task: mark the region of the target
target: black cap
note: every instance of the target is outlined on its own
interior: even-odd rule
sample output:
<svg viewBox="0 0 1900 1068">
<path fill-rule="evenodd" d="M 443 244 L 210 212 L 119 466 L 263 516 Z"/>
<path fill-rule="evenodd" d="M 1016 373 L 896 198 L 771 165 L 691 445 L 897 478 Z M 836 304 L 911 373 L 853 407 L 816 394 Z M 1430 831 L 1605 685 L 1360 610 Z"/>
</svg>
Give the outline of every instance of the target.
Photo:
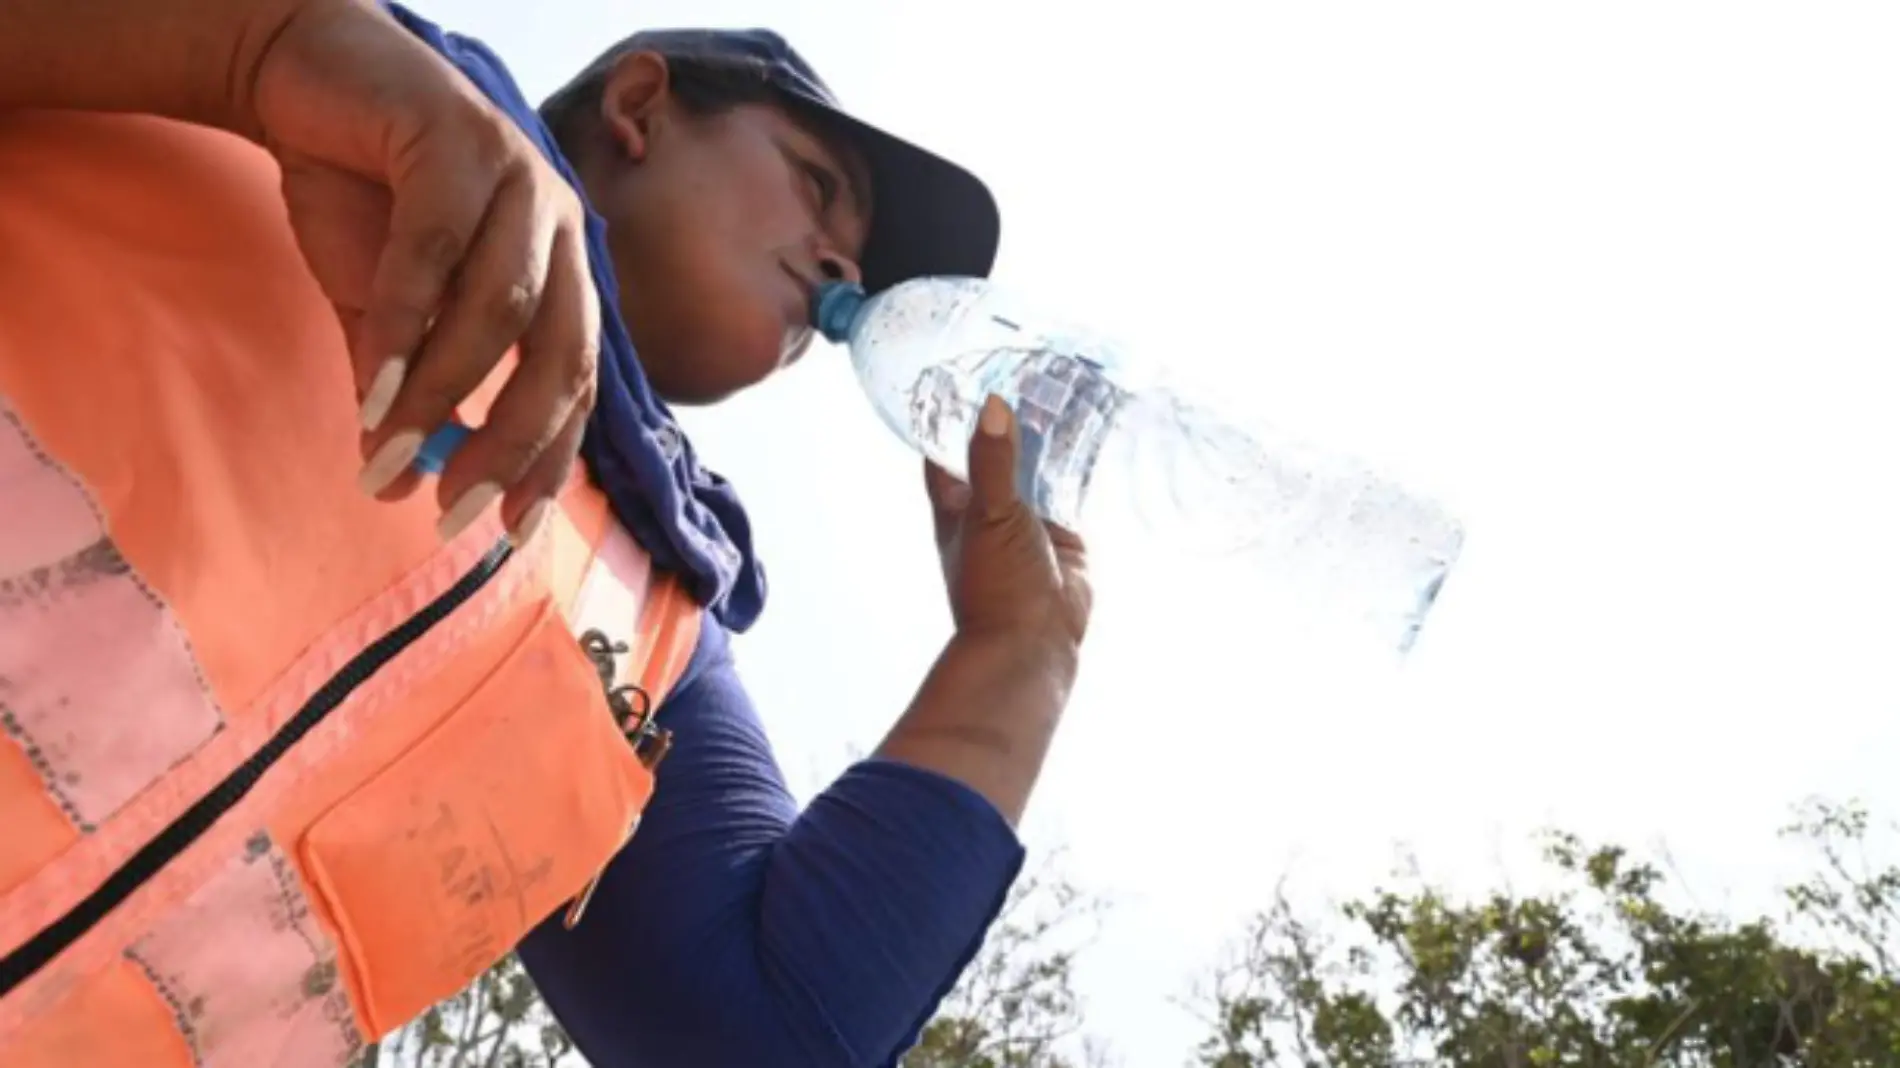
<svg viewBox="0 0 1900 1068">
<path fill-rule="evenodd" d="M 639 51 L 751 70 L 786 98 L 789 105 L 815 112 L 860 152 L 870 172 L 874 203 L 871 227 L 860 264 L 866 290 L 873 293 L 908 279 L 929 275 L 987 276 L 993 265 L 1000 238 L 1000 217 L 993 195 L 979 179 L 961 167 L 850 115 L 812 68 L 779 34 L 763 29 L 670 29 L 641 32 L 624 40 L 597 59 L 569 87 L 601 75 L 622 56 Z"/>
</svg>

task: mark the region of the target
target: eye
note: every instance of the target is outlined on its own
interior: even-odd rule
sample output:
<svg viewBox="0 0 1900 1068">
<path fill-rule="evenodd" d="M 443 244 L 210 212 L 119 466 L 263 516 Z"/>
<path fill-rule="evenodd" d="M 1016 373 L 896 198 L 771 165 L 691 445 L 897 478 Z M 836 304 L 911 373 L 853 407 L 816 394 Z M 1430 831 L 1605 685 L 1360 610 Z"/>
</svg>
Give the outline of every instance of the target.
<svg viewBox="0 0 1900 1068">
<path fill-rule="evenodd" d="M 828 211 L 836 201 L 839 189 L 838 179 L 830 170 L 808 159 L 799 158 L 796 163 L 800 171 L 810 182 L 816 195 L 821 210 Z"/>
</svg>

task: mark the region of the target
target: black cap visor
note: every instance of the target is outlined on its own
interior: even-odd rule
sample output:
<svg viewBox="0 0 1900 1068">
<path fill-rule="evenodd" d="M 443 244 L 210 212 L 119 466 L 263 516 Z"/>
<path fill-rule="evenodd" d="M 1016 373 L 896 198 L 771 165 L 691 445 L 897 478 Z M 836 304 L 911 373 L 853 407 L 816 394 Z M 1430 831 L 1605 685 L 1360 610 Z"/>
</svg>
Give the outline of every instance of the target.
<svg viewBox="0 0 1900 1068">
<path fill-rule="evenodd" d="M 1000 214 L 992 194 L 977 177 L 947 160 L 855 118 L 823 102 L 797 94 L 796 105 L 816 110 L 862 153 L 872 184 L 872 220 L 860 265 L 866 289 L 872 293 L 912 278 L 931 275 L 987 276 L 993 266 L 1000 239 Z"/>
</svg>

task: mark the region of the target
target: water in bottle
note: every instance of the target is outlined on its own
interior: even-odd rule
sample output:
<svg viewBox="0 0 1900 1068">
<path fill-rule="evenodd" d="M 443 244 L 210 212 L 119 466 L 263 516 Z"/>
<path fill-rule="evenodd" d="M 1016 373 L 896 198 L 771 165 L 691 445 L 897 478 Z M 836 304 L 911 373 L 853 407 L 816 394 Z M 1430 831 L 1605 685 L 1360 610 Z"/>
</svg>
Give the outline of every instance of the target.
<svg viewBox="0 0 1900 1068">
<path fill-rule="evenodd" d="M 1243 426 L 1161 384 L 1152 371 L 1124 358 L 1111 341 L 1046 319 L 982 279 L 935 277 L 911 280 L 872 296 L 851 282 L 822 286 L 814 302 L 814 325 L 828 339 L 848 345 L 858 379 L 884 423 L 912 447 L 961 478 L 978 409 L 994 393 L 1014 409 L 1022 437 L 1018 489 L 1043 517 L 1091 538 L 1109 523 L 1139 526 L 1149 566 L 1166 565 L 1169 554 L 1228 557 L 1234 565 L 1265 569 L 1304 620 L 1351 630 L 1399 653 L 1409 650 L 1462 545 L 1462 527 L 1433 502 L 1415 496 L 1361 464 L 1262 427 Z"/>
</svg>

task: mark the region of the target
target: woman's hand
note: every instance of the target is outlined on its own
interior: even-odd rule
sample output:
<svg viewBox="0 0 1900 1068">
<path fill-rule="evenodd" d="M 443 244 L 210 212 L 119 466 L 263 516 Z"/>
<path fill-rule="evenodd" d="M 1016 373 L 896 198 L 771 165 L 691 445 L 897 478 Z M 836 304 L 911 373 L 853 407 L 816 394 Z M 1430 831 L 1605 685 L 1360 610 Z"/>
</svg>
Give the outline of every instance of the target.
<svg viewBox="0 0 1900 1068">
<path fill-rule="evenodd" d="M 1037 650 L 1073 662 L 1084 638 L 1092 605 L 1083 543 L 1075 534 L 1041 520 L 1017 492 L 1016 478 L 1020 441 L 1015 419 L 1007 405 L 992 395 L 983 406 L 968 452 L 969 483 L 961 482 L 934 464 L 927 464 L 926 476 L 947 592 L 959 640 L 1002 643 Z"/>
<path fill-rule="evenodd" d="M 442 531 L 449 536 L 500 498 L 504 520 L 519 537 L 542 516 L 572 466 L 594 396 L 600 313 L 588 270 L 579 200 L 527 140 L 464 76 L 371 0 L 0 0 L 0 108 L 48 108 L 153 114 L 232 131 L 262 144 L 281 164 L 290 220 L 309 267 L 338 312 L 349 346 L 363 411 L 364 489 L 386 497 L 406 495 L 419 483 L 408 467 L 415 450 L 517 345 L 521 356 L 482 426 L 466 441 L 441 473 Z"/>
<path fill-rule="evenodd" d="M 1014 418 L 1002 401 L 992 397 L 985 405 L 969 447 L 967 485 L 932 464 L 925 469 L 946 585 L 956 630 L 909 708 L 879 748 L 878 756 L 926 768 L 962 782 L 989 800 L 1012 825 L 1021 819 L 1073 686 L 1091 607 L 1082 541 L 1073 534 L 1042 521 L 1018 495 L 1015 482 L 1019 440 Z"/>
<path fill-rule="evenodd" d="M 518 343 L 520 359 L 481 426 L 466 440 L 442 473 L 438 489 L 443 537 L 450 537 L 499 500 L 504 521 L 520 538 L 539 522 L 566 479 L 594 401 L 600 313 L 586 258 L 583 213 L 576 195 L 519 130 L 455 69 L 375 5 L 362 0 L 302 0 L 267 38 L 256 58 L 242 113 L 283 168 L 283 191 L 299 246 L 346 328 L 362 407 L 365 492 L 392 498 L 409 493 L 419 481 L 409 466 L 421 444 Z"/>
</svg>

